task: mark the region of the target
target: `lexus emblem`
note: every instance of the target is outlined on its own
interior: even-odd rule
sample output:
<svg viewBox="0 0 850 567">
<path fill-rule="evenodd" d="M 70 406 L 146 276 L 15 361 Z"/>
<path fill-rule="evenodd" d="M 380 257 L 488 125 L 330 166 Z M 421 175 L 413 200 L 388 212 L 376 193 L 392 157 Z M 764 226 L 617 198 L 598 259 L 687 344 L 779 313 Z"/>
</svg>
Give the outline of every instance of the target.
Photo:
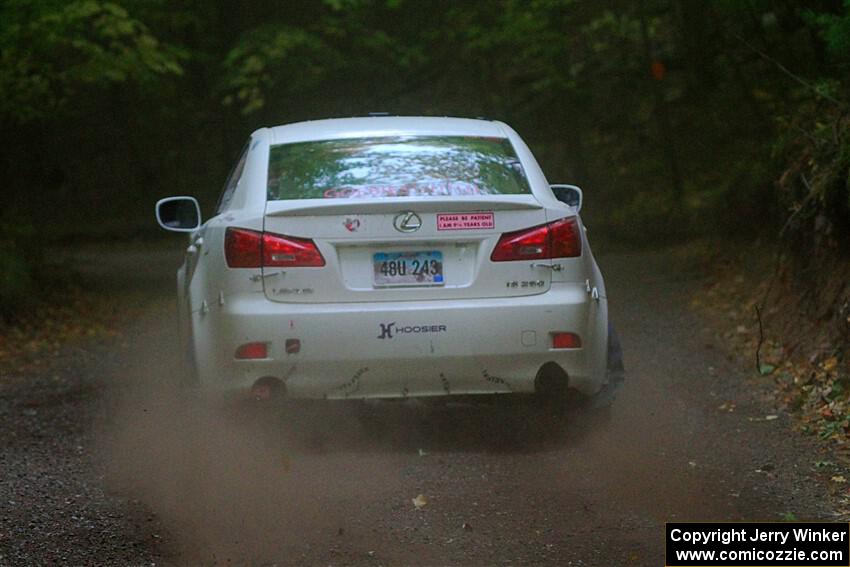
<svg viewBox="0 0 850 567">
<path fill-rule="evenodd" d="M 406 233 L 416 232 L 422 226 L 421 218 L 415 213 L 411 211 L 407 211 L 399 214 L 394 218 L 393 224 L 396 230 Z"/>
</svg>

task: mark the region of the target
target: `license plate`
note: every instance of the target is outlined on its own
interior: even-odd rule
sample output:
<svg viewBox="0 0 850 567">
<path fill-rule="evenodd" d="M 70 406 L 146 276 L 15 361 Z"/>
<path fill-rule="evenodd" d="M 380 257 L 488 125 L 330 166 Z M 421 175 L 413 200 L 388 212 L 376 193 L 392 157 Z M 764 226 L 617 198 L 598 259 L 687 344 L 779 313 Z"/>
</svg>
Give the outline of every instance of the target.
<svg viewBox="0 0 850 567">
<path fill-rule="evenodd" d="M 442 252 L 438 251 L 419 251 L 415 252 L 399 252 L 377 253 L 373 254 L 374 282 L 376 286 L 437 286 L 444 285 Z"/>
</svg>

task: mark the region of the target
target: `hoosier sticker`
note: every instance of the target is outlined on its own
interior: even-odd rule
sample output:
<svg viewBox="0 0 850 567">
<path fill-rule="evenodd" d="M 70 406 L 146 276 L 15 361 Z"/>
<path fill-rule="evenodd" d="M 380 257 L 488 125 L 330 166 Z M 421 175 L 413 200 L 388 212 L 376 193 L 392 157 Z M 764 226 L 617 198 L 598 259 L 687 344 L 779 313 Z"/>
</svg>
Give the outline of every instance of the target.
<svg viewBox="0 0 850 567">
<path fill-rule="evenodd" d="M 485 213 L 443 213 L 437 214 L 437 230 L 461 230 L 490 229 L 494 228 L 494 212 L 487 212 Z"/>
</svg>

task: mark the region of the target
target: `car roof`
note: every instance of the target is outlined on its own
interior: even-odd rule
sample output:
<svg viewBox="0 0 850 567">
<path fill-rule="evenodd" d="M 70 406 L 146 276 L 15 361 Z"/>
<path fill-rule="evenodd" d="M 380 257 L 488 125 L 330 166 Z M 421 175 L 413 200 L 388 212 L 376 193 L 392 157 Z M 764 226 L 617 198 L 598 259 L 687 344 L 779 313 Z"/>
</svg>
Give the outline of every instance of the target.
<svg viewBox="0 0 850 567">
<path fill-rule="evenodd" d="M 269 129 L 272 137 L 271 144 L 279 144 L 318 140 L 409 135 L 477 136 L 506 138 L 509 134 L 500 122 L 481 119 L 438 117 L 370 116 L 366 117 L 327 119 L 301 122 L 273 127 Z"/>
</svg>

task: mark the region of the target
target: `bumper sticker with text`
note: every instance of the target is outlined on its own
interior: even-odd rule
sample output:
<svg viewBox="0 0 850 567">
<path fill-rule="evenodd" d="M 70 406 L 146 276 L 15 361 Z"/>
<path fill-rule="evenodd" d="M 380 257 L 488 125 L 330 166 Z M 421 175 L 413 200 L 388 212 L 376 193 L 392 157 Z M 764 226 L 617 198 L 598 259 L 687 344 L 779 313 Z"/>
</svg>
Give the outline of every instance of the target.
<svg viewBox="0 0 850 567">
<path fill-rule="evenodd" d="M 441 213 L 437 214 L 437 230 L 463 230 L 486 229 L 491 229 L 495 227 L 493 211 L 483 213 Z"/>
</svg>

